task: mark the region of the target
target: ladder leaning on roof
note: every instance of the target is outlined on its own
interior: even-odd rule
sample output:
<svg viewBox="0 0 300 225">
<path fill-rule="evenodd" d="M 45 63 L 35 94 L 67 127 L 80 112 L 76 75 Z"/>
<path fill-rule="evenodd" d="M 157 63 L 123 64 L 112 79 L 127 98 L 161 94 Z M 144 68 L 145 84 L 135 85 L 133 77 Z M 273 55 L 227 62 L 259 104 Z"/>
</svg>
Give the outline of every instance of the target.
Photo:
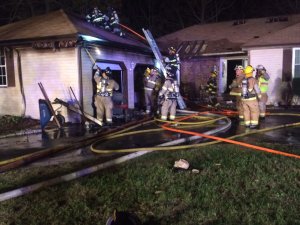
<svg viewBox="0 0 300 225">
<path fill-rule="evenodd" d="M 151 32 L 147 29 L 142 29 L 147 40 L 153 52 L 155 57 L 159 64 L 161 70 L 165 77 L 167 77 L 167 71 L 163 63 L 163 58 L 159 49 L 153 37 Z M 180 93 L 179 92 L 179 96 L 177 98 L 177 102 L 180 109 L 185 109 L 186 107 L 186 105 Z"/>
</svg>

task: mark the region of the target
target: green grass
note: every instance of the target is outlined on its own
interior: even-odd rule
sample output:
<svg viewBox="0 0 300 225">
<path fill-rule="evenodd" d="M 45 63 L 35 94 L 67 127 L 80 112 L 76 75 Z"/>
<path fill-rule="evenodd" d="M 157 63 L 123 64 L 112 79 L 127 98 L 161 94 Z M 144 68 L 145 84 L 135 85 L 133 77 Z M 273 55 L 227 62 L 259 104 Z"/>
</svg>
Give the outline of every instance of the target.
<svg viewBox="0 0 300 225">
<path fill-rule="evenodd" d="M 237 224 L 296 225 L 300 223 L 300 160 L 255 151 L 227 144 L 219 144 L 195 150 L 172 152 L 160 152 L 152 153 L 118 166 L 72 182 L 56 185 L 28 195 L 0 203 L 0 224 L 100 224 L 104 224 L 114 209 L 134 211 L 145 225 L 198 225 Z M 50 173 L 42 172 L 37 169 L 24 168 L 20 170 L 1 174 L 0 189 L 6 190 L 17 184 L 30 183 L 38 176 L 47 177 L 58 173 L 57 168 L 49 168 Z M 182 172 L 174 172 L 172 168 L 174 161 L 183 158 L 189 161 L 192 168 L 199 169 L 200 174 L 193 174 L 191 170 Z M 296 151 L 292 146 L 269 144 L 267 147 L 289 151 Z M 69 168 L 65 168 L 63 172 L 67 172 Z"/>
</svg>

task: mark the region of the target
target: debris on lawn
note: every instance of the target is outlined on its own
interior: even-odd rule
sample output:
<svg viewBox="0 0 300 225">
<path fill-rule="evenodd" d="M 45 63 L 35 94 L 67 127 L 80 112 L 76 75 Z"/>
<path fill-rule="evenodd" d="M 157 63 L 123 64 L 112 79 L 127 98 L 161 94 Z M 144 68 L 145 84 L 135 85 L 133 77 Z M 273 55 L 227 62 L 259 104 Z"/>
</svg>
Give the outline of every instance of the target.
<svg viewBox="0 0 300 225">
<path fill-rule="evenodd" d="M 189 167 L 189 162 L 183 159 L 179 159 L 181 160 L 175 161 L 174 166 L 174 168 L 179 169 L 183 169 L 187 170 Z"/>
</svg>

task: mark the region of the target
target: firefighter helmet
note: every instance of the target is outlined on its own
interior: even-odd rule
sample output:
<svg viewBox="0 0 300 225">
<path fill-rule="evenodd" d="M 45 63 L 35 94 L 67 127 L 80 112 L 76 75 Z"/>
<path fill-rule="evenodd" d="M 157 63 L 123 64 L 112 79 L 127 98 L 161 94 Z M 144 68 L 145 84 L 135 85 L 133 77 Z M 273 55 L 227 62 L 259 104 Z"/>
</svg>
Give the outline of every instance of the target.
<svg viewBox="0 0 300 225">
<path fill-rule="evenodd" d="M 266 70 L 264 66 L 260 64 L 261 65 L 257 65 L 256 69 L 259 70 Z"/>
<path fill-rule="evenodd" d="M 173 47 L 169 47 L 168 50 L 172 52 L 176 53 L 176 49 L 172 46 Z"/>
<path fill-rule="evenodd" d="M 107 67 L 105 70 L 105 72 L 107 76 L 111 76 L 112 72 L 113 71 L 109 68 L 111 67 Z"/>
<path fill-rule="evenodd" d="M 211 75 L 212 77 L 216 77 L 217 75 L 217 71 L 211 71 Z"/>
<path fill-rule="evenodd" d="M 247 78 L 253 76 L 253 74 L 254 68 L 250 65 L 248 65 L 244 70 L 244 72 Z"/>
<path fill-rule="evenodd" d="M 153 71 L 158 72 L 159 72 L 159 70 L 155 65 L 153 68 Z"/>
<path fill-rule="evenodd" d="M 148 75 L 151 71 L 149 67 L 147 67 L 145 71 L 145 73 L 148 73 Z"/>
<path fill-rule="evenodd" d="M 236 66 L 234 70 L 244 70 L 244 67 L 241 65 L 236 65 Z"/>
</svg>

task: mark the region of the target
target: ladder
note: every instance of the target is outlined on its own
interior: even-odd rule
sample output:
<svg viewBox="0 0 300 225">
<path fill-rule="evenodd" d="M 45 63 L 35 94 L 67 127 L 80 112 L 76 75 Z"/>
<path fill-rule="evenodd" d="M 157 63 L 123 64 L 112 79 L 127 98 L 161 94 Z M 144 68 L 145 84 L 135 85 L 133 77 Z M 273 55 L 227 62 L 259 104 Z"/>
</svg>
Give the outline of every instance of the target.
<svg viewBox="0 0 300 225">
<path fill-rule="evenodd" d="M 153 37 L 151 32 L 147 29 L 143 29 L 145 28 L 142 29 L 147 41 L 148 41 L 149 44 L 155 57 L 159 64 L 161 70 L 165 77 L 167 77 L 167 71 L 163 63 L 163 58 L 159 49 Z M 186 105 L 182 97 L 179 92 L 179 96 L 177 98 L 177 102 L 180 109 L 185 109 L 186 107 Z"/>
</svg>

